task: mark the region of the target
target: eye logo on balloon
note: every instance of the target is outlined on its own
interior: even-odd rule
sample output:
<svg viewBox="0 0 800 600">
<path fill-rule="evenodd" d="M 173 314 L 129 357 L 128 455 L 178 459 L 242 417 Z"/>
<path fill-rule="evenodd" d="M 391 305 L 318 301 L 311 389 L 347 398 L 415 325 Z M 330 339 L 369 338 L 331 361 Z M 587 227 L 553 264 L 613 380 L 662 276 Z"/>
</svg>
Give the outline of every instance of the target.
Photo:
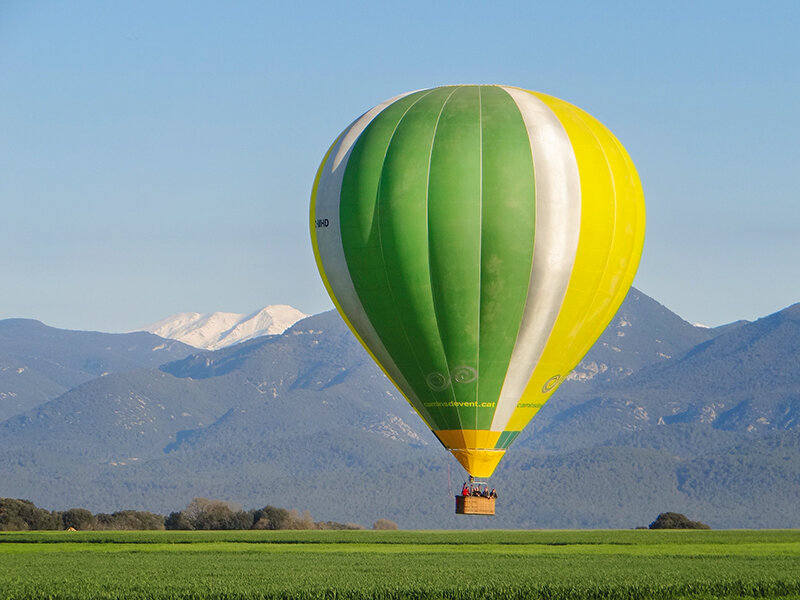
<svg viewBox="0 0 800 600">
<path fill-rule="evenodd" d="M 448 376 L 439 372 L 430 373 L 426 378 L 426 382 L 429 388 L 434 391 L 443 391 L 453 383 L 466 384 L 477 380 L 478 375 L 476 369 L 463 365 L 454 368 Z"/>
<path fill-rule="evenodd" d="M 474 368 L 467 366 L 459 366 L 452 370 L 452 379 L 457 383 L 465 384 L 477 380 L 477 372 Z"/>
<path fill-rule="evenodd" d="M 542 393 L 548 393 L 555 389 L 558 385 L 562 379 L 562 375 L 554 375 L 546 381 L 542 389 Z"/>
<path fill-rule="evenodd" d="M 438 372 L 434 372 L 429 374 L 426 378 L 426 382 L 429 388 L 434 391 L 442 391 L 447 388 L 450 384 L 450 378 Z"/>
</svg>

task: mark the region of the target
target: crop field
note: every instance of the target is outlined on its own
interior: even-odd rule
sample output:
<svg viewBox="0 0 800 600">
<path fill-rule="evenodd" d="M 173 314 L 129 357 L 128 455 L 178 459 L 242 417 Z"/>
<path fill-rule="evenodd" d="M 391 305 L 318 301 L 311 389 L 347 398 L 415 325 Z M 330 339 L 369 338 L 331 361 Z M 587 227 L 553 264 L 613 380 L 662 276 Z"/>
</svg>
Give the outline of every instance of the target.
<svg viewBox="0 0 800 600">
<path fill-rule="evenodd" d="M 800 531 L 565 531 L 397 532 L 358 531 L 112 532 L 0 532 L 0 600 L 11 599 L 277 599 L 447 599 L 460 600 L 534 598 L 557 599 L 800 598 Z"/>
</svg>

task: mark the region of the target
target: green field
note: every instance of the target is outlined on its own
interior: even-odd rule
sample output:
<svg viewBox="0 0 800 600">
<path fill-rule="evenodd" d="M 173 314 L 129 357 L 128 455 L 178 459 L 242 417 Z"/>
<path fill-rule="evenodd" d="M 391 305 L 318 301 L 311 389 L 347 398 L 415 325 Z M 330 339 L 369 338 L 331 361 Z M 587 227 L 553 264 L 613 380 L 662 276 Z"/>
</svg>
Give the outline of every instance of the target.
<svg viewBox="0 0 800 600">
<path fill-rule="evenodd" d="M 193 599 L 324 598 L 333 600 L 441 598 L 454 599 L 562 598 L 623 599 L 676 598 L 800 598 L 800 531 L 502 531 L 474 532 L 276 531 L 196 532 L 0 532 L 0 599 L 113 598 Z"/>
</svg>

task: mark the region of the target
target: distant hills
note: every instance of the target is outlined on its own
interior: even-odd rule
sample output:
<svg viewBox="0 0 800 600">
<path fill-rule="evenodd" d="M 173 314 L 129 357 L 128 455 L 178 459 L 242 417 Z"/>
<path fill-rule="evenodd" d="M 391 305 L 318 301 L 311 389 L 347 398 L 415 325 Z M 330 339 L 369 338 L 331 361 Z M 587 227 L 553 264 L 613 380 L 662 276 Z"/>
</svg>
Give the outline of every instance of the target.
<svg viewBox="0 0 800 600">
<path fill-rule="evenodd" d="M 109 374 L 143 368 L 152 368 L 184 357 L 197 349 L 182 343 L 143 332 L 120 334 L 63 330 L 49 327 L 38 321 L 27 319 L 0 319 L 0 421 L 50 400 L 86 381 Z"/>
<path fill-rule="evenodd" d="M 549 426 L 549 433 L 560 427 L 567 430 L 566 437 L 575 437 L 578 418 L 591 426 L 583 426 L 582 444 L 608 440 L 608 433 L 618 429 L 633 432 L 682 423 L 706 424 L 714 430 L 751 434 L 800 429 L 800 303 L 754 322 L 710 331 L 710 339 L 676 353 L 671 359 L 644 365 L 623 380 L 598 382 L 589 393 L 576 395 L 577 402 L 566 415 L 563 411 Z M 559 434 L 551 442 L 558 444 Z M 605 426 L 599 425 L 609 419 Z"/>
<path fill-rule="evenodd" d="M 197 348 L 214 350 L 264 335 L 280 334 L 297 321 L 308 316 L 293 307 L 286 305 L 270 305 L 248 315 L 224 312 L 204 313 L 177 313 L 142 329 L 162 337 L 177 340 Z"/>
<path fill-rule="evenodd" d="M 193 352 L 167 359 L 160 367 L 140 365 L 87 380 L 0 423 L 0 497 L 23 497 L 54 510 L 78 506 L 106 512 L 128 508 L 166 513 L 184 507 L 195 495 L 233 500 L 251 508 L 268 504 L 311 510 L 319 519 L 368 523 L 385 516 L 406 527 L 630 527 L 648 524 L 660 511 L 680 511 L 715 527 L 800 527 L 800 420 L 800 304 L 765 318 L 714 329 L 692 326 L 638 290 L 632 290 L 615 319 L 589 354 L 510 449 L 491 482 L 499 489 L 498 516 L 492 519 L 455 517 L 451 495 L 463 481 L 463 471 L 440 445 L 332 311 L 301 320 L 280 335 L 260 337 L 212 352 Z M 22 360 L 11 345 L 2 347 L 10 360 Z"/>
</svg>

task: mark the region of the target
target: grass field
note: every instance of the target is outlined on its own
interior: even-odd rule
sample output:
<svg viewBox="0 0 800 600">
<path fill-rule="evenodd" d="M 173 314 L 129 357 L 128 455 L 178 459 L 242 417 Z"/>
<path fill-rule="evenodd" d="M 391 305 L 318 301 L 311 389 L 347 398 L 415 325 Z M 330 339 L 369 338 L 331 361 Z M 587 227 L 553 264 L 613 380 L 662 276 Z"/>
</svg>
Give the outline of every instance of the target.
<svg viewBox="0 0 800 600">
<path fill-rule="evenodd" d="M 0 599 L 90 599 L 95 598 L 212 599 L 411 599 L 434 598 L 461 600 L 524 598 L 569 599 L 732 598 L 800 598 L 800 531 L 494 531 L 486 532 L 260 531 L 214 532 L 66 532 L 0 533 Z"/>
</svg>

